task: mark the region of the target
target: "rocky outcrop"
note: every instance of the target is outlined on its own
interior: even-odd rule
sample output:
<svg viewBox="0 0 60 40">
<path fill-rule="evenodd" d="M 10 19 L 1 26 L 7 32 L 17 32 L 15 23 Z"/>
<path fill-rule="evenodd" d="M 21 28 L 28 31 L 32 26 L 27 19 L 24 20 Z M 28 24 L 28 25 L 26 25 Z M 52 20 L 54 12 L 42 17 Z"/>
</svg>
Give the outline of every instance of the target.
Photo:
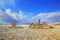
<svg viewBox="0 0 60 40">
<path fill-rule="evenodd" d="M 16 26 L 16 22 L 14 22 L 13 21 L 12 26 Z"/>
<path fill-rule="evenodd" d="M 39 19 L 37 24 L 31 23 L 33 24 L 30 24 L 29 28 L 32 28 L 41 29 L 39 28 L 43 29 L 54 28 L 52 26 L 48 25 L 43 21 L 42 25 L 40 22 L 40 21 Z"/>
</svg>

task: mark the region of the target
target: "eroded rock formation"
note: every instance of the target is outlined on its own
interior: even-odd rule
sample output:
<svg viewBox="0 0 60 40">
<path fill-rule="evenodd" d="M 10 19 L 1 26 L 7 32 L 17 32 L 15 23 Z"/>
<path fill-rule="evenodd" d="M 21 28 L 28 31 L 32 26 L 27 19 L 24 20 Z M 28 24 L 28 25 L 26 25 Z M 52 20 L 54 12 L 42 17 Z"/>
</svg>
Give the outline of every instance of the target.
<svg viewBox="0 0 60 40">
<path fill-rule="evenodd" d="M 31 23 L 33 24 L 30 24 L 29 28 L 33 28 L 40 29 L 40 28 L 44 29 L 53 28 L 52 26 L 48 25 L 43 21 L 42 25 L 40 22 L 40 18 L 37 23 L 38 24 Z"/>
<path fill-rule="evenodd" d="M 14 22 L 13 21 L 12 26 L 16 26 L 16 22 Z"/>
</svg>

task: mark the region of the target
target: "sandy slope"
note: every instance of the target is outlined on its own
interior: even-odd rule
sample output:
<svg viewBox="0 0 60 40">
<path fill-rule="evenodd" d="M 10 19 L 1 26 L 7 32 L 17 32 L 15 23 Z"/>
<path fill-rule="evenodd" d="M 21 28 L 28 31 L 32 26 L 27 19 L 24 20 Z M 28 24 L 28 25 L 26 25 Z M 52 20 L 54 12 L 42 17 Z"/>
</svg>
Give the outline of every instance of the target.
<svg viewBox="0 0 60 40">
<path fill-rule="evenodd" d="M 4 27 L 0 27 L 0 40 L 3 40 L 1 39 L 6 40 L 60 40 L 59 36 L 56 34 L 59 34 L 59 30 L 55 29 L 56 28 L 52 29 L 42 29 L 44 30 L 41 29 L 39 30 L 27 28 L 12 28 Z"/>
<path fill-rule="evenodd" d="M 56 28 L 52 29 L 52 30 L 56 32 L 57 40 L 60 40 L 60 26 L 56 25 L 58 26 L 53 26 Z"/>
</svg>

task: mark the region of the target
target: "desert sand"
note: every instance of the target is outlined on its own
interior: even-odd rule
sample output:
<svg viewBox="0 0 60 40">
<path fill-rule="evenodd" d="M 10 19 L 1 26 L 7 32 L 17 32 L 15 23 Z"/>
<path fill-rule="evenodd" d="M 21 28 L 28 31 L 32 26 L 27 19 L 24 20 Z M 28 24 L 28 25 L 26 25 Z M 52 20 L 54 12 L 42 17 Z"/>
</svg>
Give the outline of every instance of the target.
<svg viewBox="0 0 60 40">
<path fill-rule="evenodd" d="M 60 40 L 60 26 L 54 26 L 54 28 L 52 29 L 32 29 L 27 27 L 21 28 L 11 28 L 3 26 L 4 27 L 0 26 L 0 40 Z"/>
</svg>

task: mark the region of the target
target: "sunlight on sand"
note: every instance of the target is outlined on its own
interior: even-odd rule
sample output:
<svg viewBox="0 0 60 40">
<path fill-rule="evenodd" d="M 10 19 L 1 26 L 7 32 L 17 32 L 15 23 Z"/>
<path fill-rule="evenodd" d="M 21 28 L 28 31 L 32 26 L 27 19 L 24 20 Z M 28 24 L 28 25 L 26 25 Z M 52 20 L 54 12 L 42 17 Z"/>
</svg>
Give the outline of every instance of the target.
<svg viewBox="0 0 60 40">
<path fill-rule="evenodd" d="M 25 28 L 14 28 L 4 27 L 0 27 L 0 39 L 2 40 L 60 40 L 59 36 L 60 38 L 60 36 L 56 35 L 59 34 L 59 30 L 54 28 L 52 29 L 38 29 L 40 30 L 35 29 Z M 57 39 L 57 38 L 58 38 L 59 39 Z"/>
</svg>

